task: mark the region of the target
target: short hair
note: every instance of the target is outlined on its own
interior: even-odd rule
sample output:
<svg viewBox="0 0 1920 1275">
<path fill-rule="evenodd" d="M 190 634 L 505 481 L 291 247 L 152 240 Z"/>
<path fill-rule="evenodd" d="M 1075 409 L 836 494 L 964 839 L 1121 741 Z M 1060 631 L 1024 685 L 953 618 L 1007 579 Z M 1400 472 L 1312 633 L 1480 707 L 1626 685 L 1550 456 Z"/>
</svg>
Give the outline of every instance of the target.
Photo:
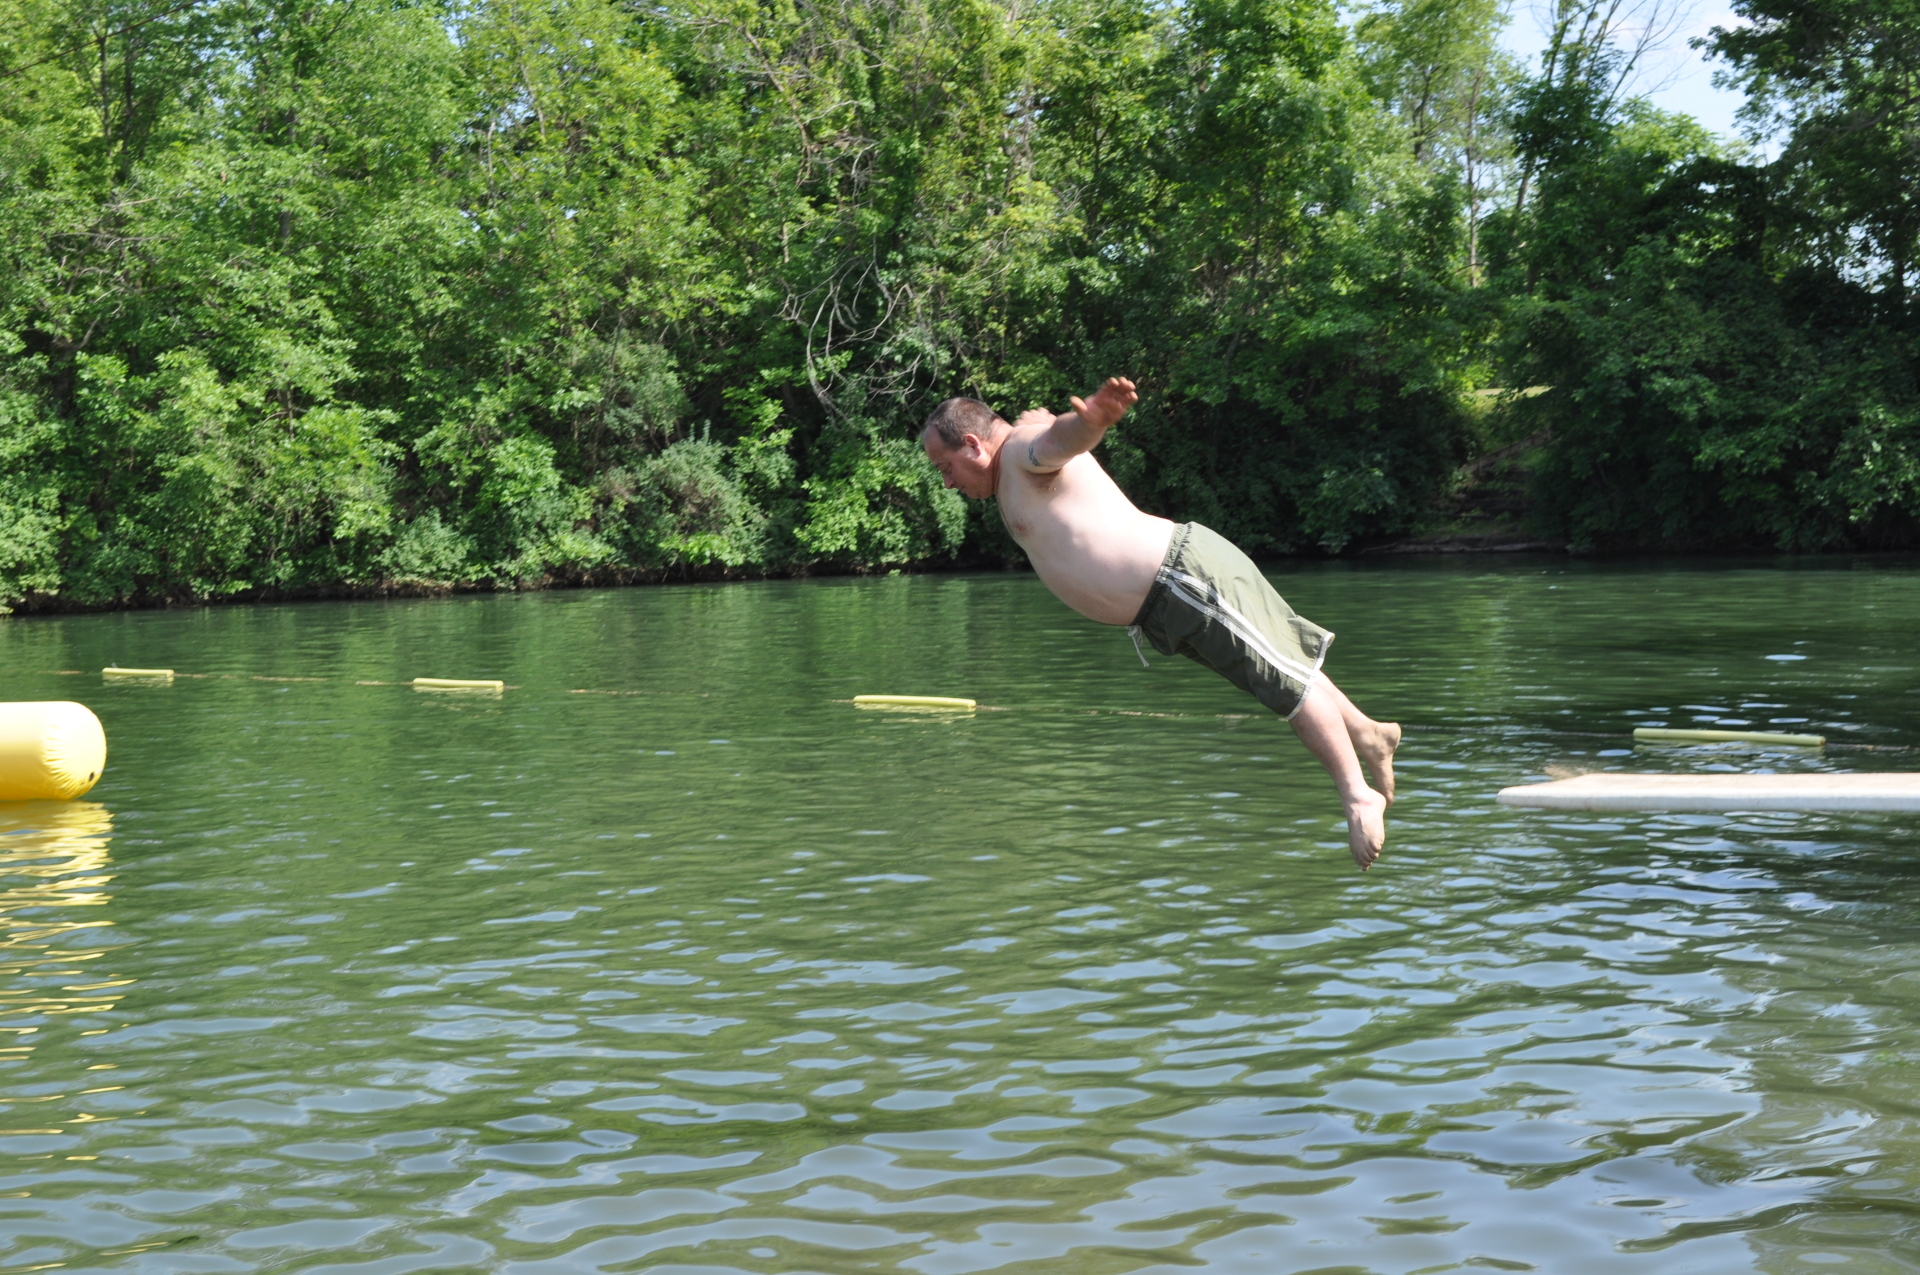
<svg viewBox="0 0 1920 1275">
<path fill-rule="evenodd" d="M 963 446 L 966 435 L 971 434 L 984 439 L 991 438 L 996 426 L 1007 426 L 1007 422 L 982 401 L 965 397 L 954 397 L 939 404 L 926 420 L 921 432 L 922 436 L 931 429 L 948 449 L 957 449 Z"/>
</svg>

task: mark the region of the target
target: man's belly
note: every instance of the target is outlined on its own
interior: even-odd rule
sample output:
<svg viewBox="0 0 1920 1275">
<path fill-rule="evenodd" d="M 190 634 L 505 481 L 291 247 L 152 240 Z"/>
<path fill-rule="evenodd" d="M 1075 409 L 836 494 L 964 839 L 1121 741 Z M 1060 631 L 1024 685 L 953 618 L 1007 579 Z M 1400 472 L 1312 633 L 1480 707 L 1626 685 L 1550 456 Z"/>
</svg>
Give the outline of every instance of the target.
<svg viewBox="0 0 1920 1275">
<path fill-rule="evenodd" d="M 1116 625 L 1131 624 L 1145 600 L 1170 543 L 1174 524 L 1164 519 L 1136 513 L 1137 521 L 1132 526 L 1108 529 L 1110 533 L 1095 539 L 1082 536 L 1033 534 L 1021 543 L 1041 580 L 1068 606 L 1096 621 Z"/>
</svg>

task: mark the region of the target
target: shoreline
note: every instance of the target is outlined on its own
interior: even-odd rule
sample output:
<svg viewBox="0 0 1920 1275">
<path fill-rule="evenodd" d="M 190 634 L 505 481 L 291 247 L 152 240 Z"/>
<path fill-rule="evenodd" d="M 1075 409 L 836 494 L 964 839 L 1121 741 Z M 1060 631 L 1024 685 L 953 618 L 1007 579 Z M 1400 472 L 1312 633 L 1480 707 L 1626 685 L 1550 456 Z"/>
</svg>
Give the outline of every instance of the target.
<svg viewBox="0 0 1920 1275">
<path fill-rule="evenodd" d="M 140 594 L 109 601 L 87 602 L 56 595 L 33 594 L 0 606 L 0 619 L 306 602 L 403 600 L 497 593 L 531 593 L 573 590 L 752 582 L 769 580 L 1030 570 L 1024 563 L 1000 565 L 972 562 L 865 567 L 810 566 L 778 570 L 738 567 L 610 568 L 509 580 L 440 581 L 414 578 L 389 579 L 362 583 L 339 582 L 290 588 L 270 587 L 238 590 L 218 596 L 184 594 Z"/>
<path fill-rule="evenodd" d="M 1031 573 L 1026 561 L 969 560 L 862 567 L 816 565 L 778 570 L 719 566 L 603 569 L 508 581 L 441 581 L 414 579 L 241 590 L 218 596 L 148 594 L 100 602 L 83 602 L 57 595 L 32 595 L 0 608 L 0 619 L 309 602 L 411 600 L 495 593 L 522 593 L 789 580 L 924 575 Z M 1341 554 L 1291 554 L 1254 557 L 1262 567 L 1311 562 L 1326 564 L 1471 557 L 1508 558 L 1527 555 L 1584 563 L 1715 561 L 1752 564 L 1763 560 L 1804 564 L 1920 557 L 1920 550 L 1900 549 L 1789 553 L 1766 549 L 1718 549 L 1575 553 L 1560 541 L 1504 535 L 1447 535 L 1362 546 Z"/>
</svg>

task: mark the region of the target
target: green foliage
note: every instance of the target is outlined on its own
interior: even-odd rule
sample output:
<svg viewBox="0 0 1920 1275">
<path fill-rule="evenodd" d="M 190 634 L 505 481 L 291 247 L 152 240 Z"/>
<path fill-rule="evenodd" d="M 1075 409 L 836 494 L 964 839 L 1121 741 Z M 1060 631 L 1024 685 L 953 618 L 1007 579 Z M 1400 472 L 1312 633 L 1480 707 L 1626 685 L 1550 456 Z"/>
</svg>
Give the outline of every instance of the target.
<svg viewBox="0 0 1920 1275">
<path fill-rule="evenodd" d="M 1585 548 L 1768 546 L 1794 550 L 1896 544 L 1910 536 L 1916 513 L 1916 400 L 1906 359 L 1892 335 L 1860 321 L 1860 290 L 1816 276 L 1778 285 L 1750 262 L 1720 258 L 1689 268 L 1661 245 L 1629 255 L 1604 292 L 1541 303 L 1529 310 L 1524 334 L 1538 367 L 1558 379 L 1552 393 L 1528 404 L 1555 423 L 1556 441 L 1537 476 L 1549 528 Z"/>
<path fill-rule="evenodd" d="M 0 386 L 0 593 L 10 597 L 55 592 L 62 582 L 59 555 L 64 529 L 58 475 L 50 472 L 49 458 L 57 452 L 62 431 L 59 422 L 42 411 L 33 396 Z"/>
<path fill-rule="evenodd" d="M 1456 238 L 1445 174 L 1407 154 L 1405 130 L 1368 88 L 1376 72 L 1326 0 L 1215 0 L 1178 10 L 1127 0 L 1055 0 L 1035 10 L 984 0 L 848 0 L 826 7 L 697 0 L 641 11 L 606 0 L 491 0 L 456 11 L 333 0 L 215 1 L 60 55 L 70 30 L 115 30 L 146 17 L 109 0 L 0 0 L 15 40 L 0 71 L 30 62 L 0 112 L 0 334 L 0 441 L 14 462 L 0 486 L 0 595 L 63 594 L 80 601 L 223 594 L 387 579 L 506 583 L 596 570 L 851 569 L 1009 554 L 1003 534 L 942 488 L 912 442 L 920 416 L 949 392 L 977 392 L 1016 412 L 1124 370 L 1157 390 L 1153 408 L 1116 443 L 1113 460 L 1153 508 L 1212 517 L 1256 546 L 1328 545 L 1411 525 L 1460 452 Z M 1421 16 L 1460 46 L 1487 47 L 1491 9 Z"/>
<path fill-rule="evenodd" d="M 628 560 L 645 567 L 738 566 L 761 561 L 765 553 L 764 532 L 765 516 L 748 497 L 732 469 L 727 449 L 706 438 L 678 440 L 632 470 L 611 470 L 604 483 L 609 507 L 605 525 L 610 540 L 625 551 Z"/>
<path fill-rule="evenodd" d="M 1126 66 L 1110 81 L 1097 77 L 1054 103 L 1049 116 L 1063 135 L 1061 181 L 1101 192 L 1103 216 L 1082 250 L 1086 327 L 1099 338 L 1081 355 L 1089 377 L 1102 363 L 1130 367 L 1157 391 L 1112 443 L 1113 466 L 1138 501 L 1165 514 L 1202 518 L 1257 552 L 1318 545 L 1337 550 L 1356 537 L 1401 532 L 1420 522 L 1463 450 L 1466 417 L 1459 407 L 1466 342 L 1454 312 L 1464 280 L 1457 268 L 1459 225 L 1449 187 L 1405 150 L 1405 134 L 1369 94 L 1364 68 L 1330 6 L 1223 0 L 1164 14 L 1149 69 Z"/>
<path fill-rule="evenodd" d="M 1580 544 L 1902 544 L 1916 525 L 1920 455 L 1906 295 L 1913 256 L 1904 60 L 1914 23 L 1849 0 L 1742 0 L 1753 25 L 1719 41 L 1765 118 L 1791 133 L 1777 163 L 1760 165 L 1630 101 L 1602 7 L 1555 0 L 1562 36 L 1536 76 L 1497 52 L 1501 9 L 1487 0 L 1383 0 L 1348 18 L 1329 0 L 1063 0 L 675 1 L 489 0 L 458 8 L 332 0 L 215 1 L 156 18 L 119 0 L 1 0 L 0 245 L 0 600 L 194 598 L 396 580 L 500 585 L 610 572 L 767 572 L 1013 559 L 1003 528 L 943 489 L 913 444 L 920 418 L 947 394 L 974 393 L 1015 414 L 1125 372 L 1147 391 L 1103 455 L 1143 507 L 1208 521 L 1257 552 L 1328 551 L 1421 529 L 1484 437 L 1468 404 L 1483 384 L 1545 385 L 1515 429 L 1553 431 L 1536 487 L 1541 521 Z M 73 30 L 111 33 L 75 51 Z"/>
<path fill-rule="evenodd" d="M 957 548 L 967 519 L 963 498 L 942 486 L 940 476 L 928 466 L 916 442 L 904 439 L 871 438 L 835 449 L 832 469 L 806 480 L 807 520 L 796 536 L 810 555 L 829 562 L 886 565 L 917 561 Z"/>
<path fill-rule="evenodd" d="M 1904 309 L 1920 244 L 1920 213 L 1911 196 L 1916 137 L 1920 137 L 1920 96 L 1916 95 L 1916 67 L 1920 65 L 1920 10 L 1909 0 L 1744 0 L 1735 7 L 1746 23 L 1733 30 L 1716 30 L 1715 48 L 1750 94 L 1747 113 L 1755 124 L 1785 131 L 1785 145 L 1773 171 L 1782 188 L 1778 202 L 1785 241 L 1820 264 L 1879 282 L 1887 300 Z"/>
<path fill-rule="evenodd" d="M 1510 304 L 1506 340 L 1515 382 L 1552 387 L 1520 408 L 1532 425 L 1549 427 L 1553 439 L 1535 476 L 1537 521 L 1585 549 L 1770 547 L 1792 550 L 1908 545 L 1920 538 L 1920 399 L 1898 247 L 1904 205 L 1872 211 L 1880 178 L 1856 170 L 1893 159 L 1814 145 L 1848 109 L 1829 95 L 1801 118 L 1778 161 L 1751 164 L 1688 121 L 1629 103 L 1612 107 L 1593 83 L 1537 85 L 1523 100 L 1516 141 L 1540 174 L 1533 203 L 1502 225 Z M 1777 4 L 1773 23 L 1721 40 L 1755 77 L 1774 83 L 1787 72 L 1780 30 Z"/>
</svg>

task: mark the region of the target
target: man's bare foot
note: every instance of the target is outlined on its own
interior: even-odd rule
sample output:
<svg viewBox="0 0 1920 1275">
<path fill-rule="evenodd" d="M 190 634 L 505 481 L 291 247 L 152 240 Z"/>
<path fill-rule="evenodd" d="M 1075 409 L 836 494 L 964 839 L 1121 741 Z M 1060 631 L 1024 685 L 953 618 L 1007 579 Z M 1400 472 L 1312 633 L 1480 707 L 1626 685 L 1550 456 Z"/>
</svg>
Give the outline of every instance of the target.
<svg viewBox="0 0 1920 1275">
<path fill-rule="evenodd" d="M 1399 724 L 1373 722 L 1370 728 L 1350 735 L 1354 750 L 1373 778 L 1374 785 L 1390 806 L 1394 800 L 1395 781 L 1393 767 L 1393 758 L 1402 739 L 1402 729 Z"/>
<path fill-rule="evenodd" d="M 1350 852 L 1356 862 L 1364 872 L 1378 859 L 1383 849 L 1385 837 L 1384 815 L 1387 803 L 1385 798 L 1371 789 L 1362 789 L 1362 795 L 1347 806 L 1347 817 Z"/>
</svg>

